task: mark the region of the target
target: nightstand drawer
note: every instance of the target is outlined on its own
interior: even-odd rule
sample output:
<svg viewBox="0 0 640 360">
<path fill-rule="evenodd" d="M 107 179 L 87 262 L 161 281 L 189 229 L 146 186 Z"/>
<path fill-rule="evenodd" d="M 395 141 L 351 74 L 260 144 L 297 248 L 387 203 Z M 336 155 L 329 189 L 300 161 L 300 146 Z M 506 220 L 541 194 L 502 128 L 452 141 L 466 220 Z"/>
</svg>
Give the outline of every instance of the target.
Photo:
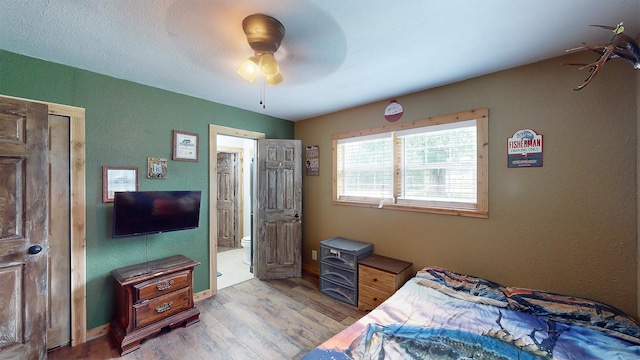
<svg viewBox="0 0 640 360">
<path fill-rule="evenodd" d="M 190 286 L 190 279 L 189 277 L 190 271 L 187 270 L 175 273 L 162 277 L 153 279 L 134 285 L 135 293 L 135 302 L 138 302 L 151 299 L 161 295 L 163 295 L 185 287 Z"/>
<path fill-rule="evenodd" d="M 364 311 L 371 310 L 379 305 L 391 296 L 392 294 L 388 293 L 372 287 L 360 284 L 359 289 L 359 309 Z"/>
<path fill-rule="evenodd" d="M 376 269 L 366 266 L 361 265 L 359 268 L 359 284 L 368 286 L 373 287 L 379 290 L 390 294 L 394 293 L 397 289 L 396 282 L 396 278 L 395 274 Z"/>
<path fill-rule="evenodd" d="M 397 289 L 401 287 L 412 275 L 411 267 L 412 263 L 375 254 L 361 260 L 358 265 L 359 273 L 359 281 L 358 294 L 359 292 L 358 307 L 360 311 L 368 311 L 372 310 L 393 295 Z"/>
<path fill-rule="evenodd" d="M 155 298 L 152 300 L 134 305 L 135 328 L 140 328 L 152 323 L 168 317 L 181 311 L 190 308 L 192 305 L 191 301 L 190 288 L 185 288 L 160 297 Z"/>
</svg>

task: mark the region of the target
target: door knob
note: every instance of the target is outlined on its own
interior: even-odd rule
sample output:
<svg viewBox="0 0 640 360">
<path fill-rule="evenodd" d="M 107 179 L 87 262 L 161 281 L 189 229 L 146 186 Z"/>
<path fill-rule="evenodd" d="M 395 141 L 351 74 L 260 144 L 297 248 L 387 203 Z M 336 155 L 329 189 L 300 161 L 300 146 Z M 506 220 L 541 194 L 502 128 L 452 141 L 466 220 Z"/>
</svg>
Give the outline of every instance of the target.
<svg viewBox="0 0 640 360">
<path fill-rule="evenodd" d="M 32 245 L 32 246 L 28 248 L 28 253 L 32 255 L 34 255 L 39 253 L 42 251 L 42 247 L 39 245 Z"/>
<path fill-rule="evenodd" d="M 295 219 L 299 219 L 300 217 L 300 216 L 297 212 L 294 216 Z"/>
</svg>

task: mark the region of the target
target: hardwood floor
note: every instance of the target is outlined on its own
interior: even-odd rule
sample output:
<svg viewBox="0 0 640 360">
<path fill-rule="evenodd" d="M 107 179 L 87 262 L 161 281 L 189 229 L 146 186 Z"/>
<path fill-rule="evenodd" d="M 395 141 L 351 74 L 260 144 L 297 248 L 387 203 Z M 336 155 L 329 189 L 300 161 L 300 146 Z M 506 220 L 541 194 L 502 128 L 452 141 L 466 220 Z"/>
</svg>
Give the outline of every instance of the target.
<svg viewBox="0 0 640 360">
<path fill-rule="evenodd" d="M 143 342 L 141 348 L 121 358 L 107 336 L 99 338 L 73 348 L 65 347 L 48 352 L 49 360 L 65 359 L 93 359 L 100 360 L 117 358 L 143 360 L 186 359 L 190 360 L 207 359 L 299 359 L 306 353 L 366 314 L 355 307 L 333 299 L 318 290 L 318 278 L 305 275 L 301 278 L 263 281 L 254 279 L 220 290 L 216 296 L 195 303 L 201 312 L 199 322 L 188 327 L 164 330 L 156 336 Z"/>
</svg>

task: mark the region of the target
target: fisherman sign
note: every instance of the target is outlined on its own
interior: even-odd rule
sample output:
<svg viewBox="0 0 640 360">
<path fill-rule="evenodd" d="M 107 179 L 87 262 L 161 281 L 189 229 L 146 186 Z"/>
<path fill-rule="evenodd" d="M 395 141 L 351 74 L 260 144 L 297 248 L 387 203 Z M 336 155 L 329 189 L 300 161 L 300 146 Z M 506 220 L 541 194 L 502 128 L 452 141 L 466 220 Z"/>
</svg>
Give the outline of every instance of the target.
<svg viewBox="0 0 640 360">
<path fill-rule="evenodd" d="M 515 132 L 513 136 L 507 140 L 508 164 L 508 168 L 519 167 L 542 167 L 543 153 L 543 136 L 538 134 L 534 130 L 528 129 L 523 129 Z"/>
</svg>

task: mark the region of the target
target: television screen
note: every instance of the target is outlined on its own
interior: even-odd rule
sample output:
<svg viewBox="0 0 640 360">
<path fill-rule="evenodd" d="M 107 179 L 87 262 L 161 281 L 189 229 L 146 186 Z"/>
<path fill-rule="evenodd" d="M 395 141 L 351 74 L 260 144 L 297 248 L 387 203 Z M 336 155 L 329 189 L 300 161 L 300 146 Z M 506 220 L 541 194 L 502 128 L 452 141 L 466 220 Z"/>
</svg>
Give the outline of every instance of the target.
<svg viewBox="0 0 640 360">
<path fill-rule="evenodd" d="M 199 226 L 199 220 L 201 191 L 138 191 L 134 192 L 116 192 L 114 196 L 113 225 L 112 237 L 115 238 L 150 234 L 181 230 L 194 229 Z"/>
</svg>

